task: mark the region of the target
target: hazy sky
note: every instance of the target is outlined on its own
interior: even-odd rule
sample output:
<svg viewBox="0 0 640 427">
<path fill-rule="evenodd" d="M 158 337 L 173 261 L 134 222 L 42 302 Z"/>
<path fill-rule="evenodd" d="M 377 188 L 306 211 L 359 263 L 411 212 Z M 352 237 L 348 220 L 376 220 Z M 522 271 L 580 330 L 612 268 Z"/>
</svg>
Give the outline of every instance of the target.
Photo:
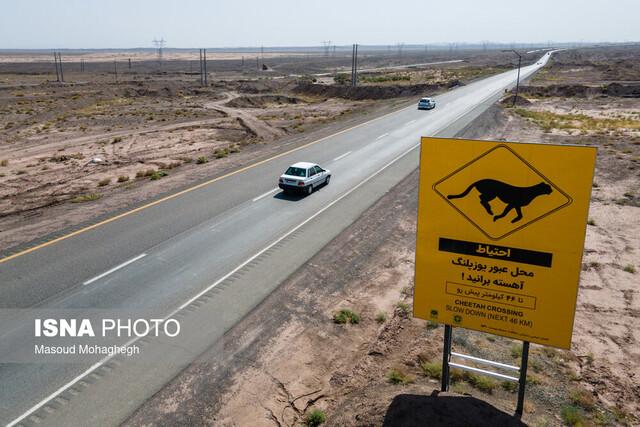
<svg viewBox="0 0 640 427">
<path fill-rule="evenodd" d="M 318 46 L 324 39 L 340 45 L 355 43 L 370 44 L 472 42 L 486 40 L 503 42 L 592 41 L 640 41 L 640 0 L 383 0 L 325 0 L 321 1 L 299 0 L 22 0 L 0 0 L 0 49 L 21 48 L 71 48 L 150 47 L 154 37 L 165 37 L 168 47 L 306 46 Z"/>
</svg>

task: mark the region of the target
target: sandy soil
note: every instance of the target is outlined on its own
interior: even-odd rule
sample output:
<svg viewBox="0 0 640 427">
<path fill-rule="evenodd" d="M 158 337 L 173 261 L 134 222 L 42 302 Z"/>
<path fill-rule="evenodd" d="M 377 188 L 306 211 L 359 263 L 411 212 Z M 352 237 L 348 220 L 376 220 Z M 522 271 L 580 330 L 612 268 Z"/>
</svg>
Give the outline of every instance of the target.
<svg viewBox="0 0 640 427">
<path fill-rule="evenodd" d="M 571 84 L 583 84 L 595 86 L 615 82 L 640 82 L 640 64 L 638 60 L 638 53 L 639 49 L 637 45 L 630 45 L 606 48 L 587 48 L 563 51 L 553 56 L 551 64 L 535 76 L 532 83 L 536 85 Z"/>
</svg>

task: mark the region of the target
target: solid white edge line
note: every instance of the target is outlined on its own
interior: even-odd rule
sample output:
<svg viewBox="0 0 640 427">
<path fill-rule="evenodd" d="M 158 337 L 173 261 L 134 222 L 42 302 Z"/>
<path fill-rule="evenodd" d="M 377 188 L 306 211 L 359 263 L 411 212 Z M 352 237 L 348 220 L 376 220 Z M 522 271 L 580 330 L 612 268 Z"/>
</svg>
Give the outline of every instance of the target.
<svg viewBox="0 0 640 427">
<path fill-rule="evenodd" d="M 88 280 L 84 282 L 83 281 L 83 286 L 89 285 L 90 284 L 116 271 L 127 266 L 128 265 L 144 257 L 148 254 L 144 253 L 143 253 L 103 273 Z"/>
<path fill-rule="evenodd" d="M 404 124 L 404 126 L 407 126 L 417 121 L 416 120 L 415 118 L 414 120 L 412 120 Z"/>
<path fill-rule="evenodd" d="M 395 158 L 347 192 L 304 221 L 271 244 L 244 262 L 195 296 L 162 319 L 163 322 L 171 317 L 212 289 L 239 270 L 283 240 L 320 214 L 347 196 L 391 165 L 421 145 L 418 143 Z M 114 357 L 115 355 L 107 356 L 92 366 L 25 412 L 20 416 L 9 423 L 6 427 L 13 427 L 36 411 L 87 375 Z M 134 337 L 122 346 L 128 347 L 143 337 Z M 411 107 L 407 107 L 397 111 L 404 110 Z"/>
<path fill-rule="evenodd" d="M 347 156 L 353 152 L 351 151 L 349 151 L 333 159 L 332 161 L 334 161 L 334 162 L 346 157 Z"/>
<path fill-rule="evenodd" d="M 376 140 L 382 139 L 383 138 L 389 135 L 389 133 L 385 133 L 381 135 L 376 138 Z"/>
<path fill-rule="evenodd" d="M 345 193 L 308 218 L 242 263 L 225 275 L 200 292 L 183 304 L 161 319 L 163 322 L 172 317 L 228 278 L 254 260 L 294 233 L 306 224 L 331 207 L 352 193 L 393 164 L 420 146 L 419 142 L 389 162 Z M 114 357 L 115 354 L 104 357 L 75 378 L 59 388 L 54 392 L 42 400 L 37 404 L 9 423 L 6 427 L 12 427 L 20 422 L 35 412 L 72 386 L 81 379 Z M 136 336 L 122 345 L 127 348 L 145 336 Z"/>
<path fill-rule="evenodd" d="M 263 194 L 252 199 L 252 202 L 255 202 L 279 190 L 277 187 Z"/>
</svg>

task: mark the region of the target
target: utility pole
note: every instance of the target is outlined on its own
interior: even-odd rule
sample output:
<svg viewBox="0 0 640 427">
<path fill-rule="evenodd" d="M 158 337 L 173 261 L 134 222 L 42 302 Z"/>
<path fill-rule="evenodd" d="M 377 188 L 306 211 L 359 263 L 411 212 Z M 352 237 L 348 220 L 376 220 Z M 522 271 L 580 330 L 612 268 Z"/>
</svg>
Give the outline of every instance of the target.
<svg viewBox="0 0 640 427">
<path fill-rule="evenodd" d="M 506 50 L 503 50 L 503 52 L 514 52 L 518 57 L 518 62 L 517 79 L 515 95 L 513 99 L 512 107 L 515 107 L 519 90 L 519 81 L 520 75 L 521 61 L 522 57 L 521 54 L 514 49 L 510 49 Z"/>
<path fill-rule="evenodd" d="M 204 76 L 204 82 L 205 86 L 208 85 L 207 63 L 206 54 L 206 49 L 203 49 L 203 58 Z"/>
<path fill-rule="evenodd" d="M 54 50 L 53 55 L 54 53 L 54 60 L 55 68 L 56 72 L 57 82 L 60 82 L 60 77 L 58 67 L 57 58 L 57 54 Z"/>
<path fill-rule="evenodd" d="M 352 54 L 351 73 L 351 86 L 354 86 L 354 82 L 355 80 L 354 76 L 355 62 L 355 44 L 353 44 L 352 47 Z"/>
<path fill-rule="evenodd" d="M 118 83 L 118 77 L 117 66 L 117 62 L 118 61 L 114 60 L 114 71 L 115 79 L 115 83 Z"/>
<path fill-rule="evenodd" d="M 163 54 L 163 49 L 166 43 L 166 42 L 163 37 L 159 40 L 154 38 L 152 42 L 157 49 L 158 49 L 158 62 L 161 69 L 162 64 Z"/>
<path fill-rule="evenodd" d="M 204 86 L 206 86 L 208 83 L 207 68 L 206 49 L 199 49 L 199 55 L 200 77 L 200 84 Z"/>
<path fill-rule="evenodd" d="M 62 65 L 61 56 L 60 52 L 57 52 L 57 64 L 56 64 L 59 69 L 59 72 L 60 82 L 64 82 L 63 68 Z M 54 51 L 54 58 L 56 54 Z"/>
<path fill-rule="evenodd" d="M 129 71 L 132 67 L 131 60 L 131 58 L 128 58 L 128 65 Z"/>
<path fill-rule="evenodd" d="M 199 53 L 200 57 L 199 56 L 199 61 L 200 83 L 203 87 L 205 83 L 204 76 L 205 72 L 204 68 L 203 55 L 203 50 L 205 49 L 199 49 Z"/>
<path fill-rule="evenodd" d="M 354 78 L 355 76 L 354 83 L 354 87 L 357 86 L 358 76 L 358 44 L 356 44 L 355 47 L 355 59 Z"/>
<path fill-rule="evenodd" d="M 323 44 L 324 54 L 325 57 L 328 57 L 329 55 L 331 45 L 331 41 L 323 41 L 322 44 Z"/>
<path fill-rule="evenodd" d="M 358 48 L 358 44 L 353 44 L 352 51 L 352 64 L 351 83 L 353 87 L 357 87 L 357 62 Z"/>
</svg>

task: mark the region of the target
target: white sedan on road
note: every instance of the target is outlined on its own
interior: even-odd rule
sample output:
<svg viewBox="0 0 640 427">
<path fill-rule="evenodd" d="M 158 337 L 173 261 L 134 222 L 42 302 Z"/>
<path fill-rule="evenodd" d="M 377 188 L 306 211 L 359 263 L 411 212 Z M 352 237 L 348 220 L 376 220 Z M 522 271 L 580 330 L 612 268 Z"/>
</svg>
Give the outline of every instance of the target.
<svg viewBox="0 0 640 427">
<path fill-rule="evenodd" d="M 418 104 L 418 109 L 421 110 L 428 110 L 432 109 L 436 107 L 436 103 L 434 99 L 427 97 L 423 97 L 425 98 L 421 98 Z"/>
<path fill-rule="evenodd" d="M 329 184 L 331 177 L 330 171 L 322 168 L 318 165 L 314 163 L 303 162 L 299 162 L 292 165 L 280 176 L 278 186 L 286 193 L 298 193 L 311 194 L 318 186 Z"/>
</svg>

